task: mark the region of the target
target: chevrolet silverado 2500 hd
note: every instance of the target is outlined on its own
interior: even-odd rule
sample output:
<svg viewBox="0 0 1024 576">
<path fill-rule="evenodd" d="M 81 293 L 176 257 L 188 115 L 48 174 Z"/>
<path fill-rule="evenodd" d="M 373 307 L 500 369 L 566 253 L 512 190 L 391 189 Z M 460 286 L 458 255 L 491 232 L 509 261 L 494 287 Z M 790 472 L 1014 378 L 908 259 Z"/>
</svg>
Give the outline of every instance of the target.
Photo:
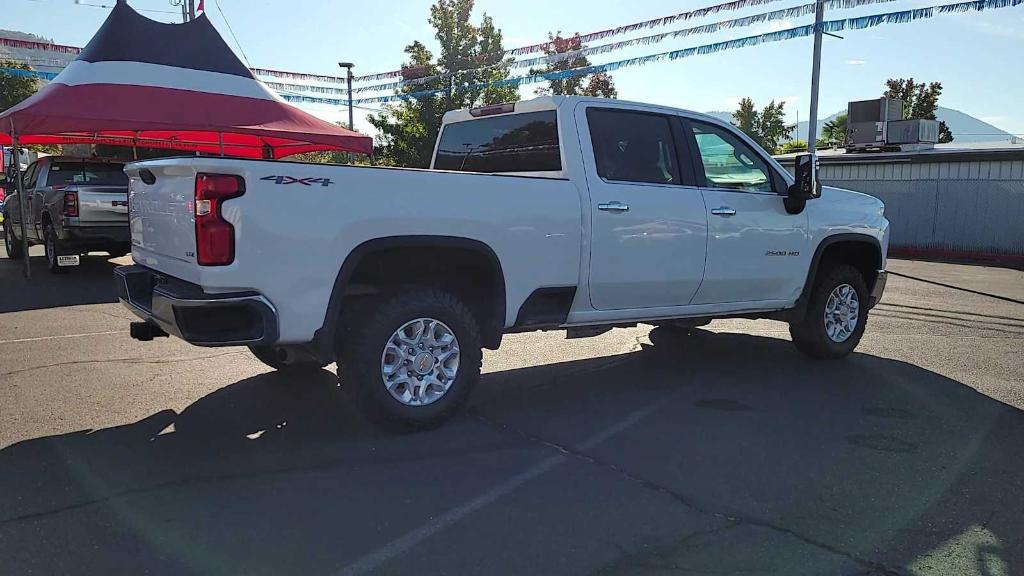
<svg viewBox="0 0 1024 576">
<path fill-rule="evenodd" d="M 127 197 L 128 180 L 124 172 L 124 163 L 118 160 L 49 156 L 30 164 L 22 177 L 24 194 L 26 198 L 26 234 L 29 244 L 44 244 L 50 272 L 61 272 L 79 264 L 81 254 L 92 251 L 105 251 L 114 256 L 122 256 L 130 252 Z M 5 215 L 3 224 L 5 245 L 9 258 L 22 257 L 20 196 L 12 193 L 4 204 Z"/>
<path fill-rule="evenodd" d="M 548 97 L 512 104 L 446 113 L 430 170 L 381 168 L 195 157 L 147 161 L 129 164 L 131 232 L 135 265 L 116 269 L 121 300 L 144 320 L 132 325 L 132 336 L 144 340 L 169 333 L 201 346 L 246 345 L 270 367 L 292 370 L 336 361 L 343 388 L 377 419 L 412 427 L 436 426 L 466 399 L 480 373 L 481 348 L 497 349 L 505 332 L 567 328 L 569 336 L 592 335 L 613 326 L 640 322 L 680 327 L 724 317 L 771 318 L 788 321 L 796 348 L 817 358 L 839 358 L 854 350 L 884 286 L 888 228 L 881 201 L 867 195 L 815 185 L 807 155 L 798 160 L 795 179 L 735 127 L 701 114 L 658 106 L 581 97 Z"/>
</svg>

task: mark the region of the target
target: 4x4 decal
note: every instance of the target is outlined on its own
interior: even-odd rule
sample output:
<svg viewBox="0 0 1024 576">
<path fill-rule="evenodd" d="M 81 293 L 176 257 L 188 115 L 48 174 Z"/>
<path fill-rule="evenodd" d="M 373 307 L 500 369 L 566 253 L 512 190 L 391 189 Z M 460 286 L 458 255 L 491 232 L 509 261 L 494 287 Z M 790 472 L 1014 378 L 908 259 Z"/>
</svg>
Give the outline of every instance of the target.
<svg viewBox="0 0 1024 576">
<path fill-rule="evenodd" d="M 271 175 L 260 178 L 260 180 L 271 181 L 278 185 L 300 184 L 306 186 L 311 186 L 314 184 L 318 184 L 325 187 L 334 184 L 329 178 L 314 178 L 312 177 L 300 178 L 284 175 Z"/>
</svg>

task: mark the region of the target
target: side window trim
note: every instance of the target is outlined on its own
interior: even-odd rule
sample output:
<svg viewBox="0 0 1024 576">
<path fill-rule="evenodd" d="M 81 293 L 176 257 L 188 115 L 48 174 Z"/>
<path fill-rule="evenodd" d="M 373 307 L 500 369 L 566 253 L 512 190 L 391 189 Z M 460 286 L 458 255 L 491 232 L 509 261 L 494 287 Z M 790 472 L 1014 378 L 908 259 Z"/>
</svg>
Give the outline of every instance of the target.
<svg viewBox="0 0 1024 576">
<path fill-rule="evenodd" d="M 694 125 L 703 125 L 723 129 L 719 125 L 688 117 L 680 117 L 685 127 L 684 131 L 691 150 L 691 155 L 693 159 L 698 186 L 708 188 L 713 188 L 745 193 L 780 196 L 785 194 L 780 192 L 779 183 L 786 181 L 776 171 L 769 160 L 758 149 L 747 144 L 743 139 L 736 135 L 763 164 L 768 173 L 769 181 L 772 188 L 772 192 L 762 192 L 741 190 L 729 188 L 720 188 L 710 185 L 707 181 L 703 160 L 700 154 L 694 130 Z M 735 133 L 737 129 L 723 128 Z"/>
<path fill-rule="evenodd" d="M 671 118 L 671 126 L 676 149 L 677 164 L 679 168 L 682 186 L 699 187 L 703 177 L 703 168 L 701 168 L 699 175 L 693 160 L 693 147 L 689 139 L 686 135 L 685 117 L 676 115 Z"/>
<path fill-rule="evenodd" d="M 603 181 L 607 183 L 614 183 L 645 186 L 669 186 L 673 187 L 688 186 L 695 186 L 686 180 L 693 180 L 688 178 L 679 162 L 681 145 L 676 128 L 676 116 L 662 112 L 625 108 L 598 106 L 589 106 L 585 109 L 584 114 L 587 120 L 587 128 L 590 136 L 591 152 L 594 159 L 594 173 Z M 590 114 L 591 111 L 606 112 L 621 114 L 633 114 L 651 116 L 665 119 L 668 124 L 670 136 L 675 150 L 676 171 L 680 178 L 680 183 L 665 183 L 610 179 L 600 174 L 600 160 L 594 138 L 593 127 Z"/>
</svg>

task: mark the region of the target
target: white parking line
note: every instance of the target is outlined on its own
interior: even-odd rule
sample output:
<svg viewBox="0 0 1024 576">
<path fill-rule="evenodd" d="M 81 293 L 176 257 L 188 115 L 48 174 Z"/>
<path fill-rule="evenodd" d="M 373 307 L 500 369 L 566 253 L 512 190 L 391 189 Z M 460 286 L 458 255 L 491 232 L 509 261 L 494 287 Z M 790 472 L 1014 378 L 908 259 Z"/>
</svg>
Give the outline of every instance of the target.
<svg viewBox="0 0 1024 576">
<path fill-rule="evenodd" d="M 554 455 L 470 500 L 444 513 L 427 523 L 346 566 L 339 574 L 343 576 L 351 576 L 369 573 L 385 562 L 409 550 L 427 538 L 518 488 L 527 482 L 551 470 L 567 460 L 568 455 Z M 623 431 L 665 404 L 663 399 L 636 411 L 578 445 L 581 450 L 591 449 Z"/>
<path fill-rule="evenodd" d="M 7 340 L 0 340 L 0 344 L 28 342 L 70 338 L 87 337 L 92 336 L 118 334 L 127 332 L 123 330 L 119 330 L 115 331 L 110 331 L 87 333 L 64 335 L 49 336 L 28 338 Z"/>
</svg>

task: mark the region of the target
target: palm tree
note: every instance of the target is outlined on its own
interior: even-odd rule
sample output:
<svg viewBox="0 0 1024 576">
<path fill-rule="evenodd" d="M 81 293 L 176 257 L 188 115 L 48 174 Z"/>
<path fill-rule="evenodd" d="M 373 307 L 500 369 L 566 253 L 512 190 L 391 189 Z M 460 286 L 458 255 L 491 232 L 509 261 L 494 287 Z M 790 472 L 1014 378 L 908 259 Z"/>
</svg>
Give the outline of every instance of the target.
<svg viewBox="0 0 1024 576">
<path fill-rule="evenodd" d="M 837 116 L 823 125 L 822 134 L 822 139 L 829 143 L 845 144 L 847 129 L 847 114 L 844 113 Z"/>
</svg>

